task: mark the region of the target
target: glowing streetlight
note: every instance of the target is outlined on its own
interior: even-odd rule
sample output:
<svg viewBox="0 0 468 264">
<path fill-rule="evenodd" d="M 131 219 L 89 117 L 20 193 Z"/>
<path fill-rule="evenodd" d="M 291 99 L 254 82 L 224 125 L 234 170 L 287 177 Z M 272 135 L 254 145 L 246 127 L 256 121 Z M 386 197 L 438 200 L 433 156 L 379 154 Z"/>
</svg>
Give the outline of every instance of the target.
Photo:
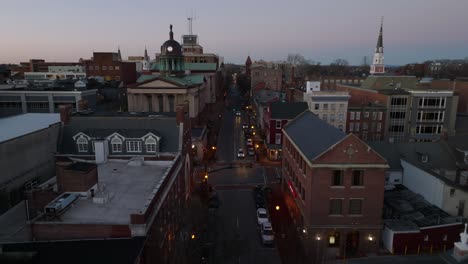
<svg viewBox="0 0 468 264">
<path fill-rule="evenodd" d="M 373 239 L 374 239 L 372 235 L 369 235 L 368 238 L 369 241 L 373 241 Z"/>
<path fill-rule="evenodd" d="M 195 234 L 192 234 L 191 237 L 192 241 L 193 240 L 196 238 Z"/>
<path fill-rule="evenodd" d="M 277 204 L 275 208 L 277 211 L 280 210 L 280 206 L 278 205 Z"/>
<path fill-rule="evenodd" d="M 193 145 L 192 143 L 192 149 L 196 148 L 195 147 L 194 143 Z"/>
<path fill-rule="evenodd" d="M 212 150 L 216 150 L 216 147 L 214 146 L 212 146 Z"/>
<path fill-rule="evenodd" d="M 315 237 L 317 241 L 320 241 L 321 240 L 321 236 L 318 234 L 319 235 L 315 235 L 317 236 Z"/>
</svg>

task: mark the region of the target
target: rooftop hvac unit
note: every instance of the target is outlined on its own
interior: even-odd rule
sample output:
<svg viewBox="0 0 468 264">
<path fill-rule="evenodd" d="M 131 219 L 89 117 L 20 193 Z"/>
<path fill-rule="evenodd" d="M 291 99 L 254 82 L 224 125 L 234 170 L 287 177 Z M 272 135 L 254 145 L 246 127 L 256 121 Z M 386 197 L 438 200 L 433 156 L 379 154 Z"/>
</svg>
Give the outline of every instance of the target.
<svg viewBox="0 0 468 264">
<path fill-rule="evenodd" d="M 73 193 L 64 193 L 45 206 L 45 213 L 50 214 L 57 214 L 64 210 L 65 209 L 70 205 L 77 199 L 79 198 L 79 194 Z"/>
</svg>

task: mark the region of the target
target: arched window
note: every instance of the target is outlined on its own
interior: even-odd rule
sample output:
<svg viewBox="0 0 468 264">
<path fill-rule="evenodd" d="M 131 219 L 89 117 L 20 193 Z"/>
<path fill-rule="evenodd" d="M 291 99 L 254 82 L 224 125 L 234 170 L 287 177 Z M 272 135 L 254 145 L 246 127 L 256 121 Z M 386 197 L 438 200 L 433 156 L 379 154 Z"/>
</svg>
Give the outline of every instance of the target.
<svg viewBox="0 0 468 264">
<path fill-rule="evenodd" d="M 151 153 L 155 153 L 156 152 L 156 148 L 157 142 L 153 137 L 148 137 L 145 142 L 146 151 Z"/>
<path fill-rule="evenodd" d="M 85 137 L 81 136 L 77 139 L 76 143 L 77 143 L 78 152 L 88 152 L 88 141 Z"/>
<path fill-rule="evenodd" d="M 122 152 L 122 141 L 121 139 L 117 137 L 113 137 L 111 141 L 111 145 L 112 151 L 113 153 L 118 152 Z"/>
</svg>

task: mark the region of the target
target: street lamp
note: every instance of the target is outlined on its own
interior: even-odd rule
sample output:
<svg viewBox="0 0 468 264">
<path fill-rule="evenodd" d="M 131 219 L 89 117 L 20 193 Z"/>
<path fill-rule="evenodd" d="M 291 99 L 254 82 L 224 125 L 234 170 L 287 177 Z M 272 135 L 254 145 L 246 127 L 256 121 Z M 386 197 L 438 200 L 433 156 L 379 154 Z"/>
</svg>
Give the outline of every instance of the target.
<svg viewBox="0 0 468 264">
<path fill-rule="evenodd" d="M 373 241 L 374 237 L 371 235 L 369 235 L 368 238 L 369 241 Z"/>
<path fill-rule="evenodd" d="M 214 146 L 212 146 L 212 150 L 216 150 L 216 147 Z"/>
<path fill-rule="evenodd" d="M 275 208 L 278 212 L 280 210 L 280 206 L 278 205 L 277 204 Z"/>
<path fill-rule="evenodd" d="M 193 241 L 196 237 L 197 236 L 193 233 L 192 232 L 191 238 Z"/>
</svg>

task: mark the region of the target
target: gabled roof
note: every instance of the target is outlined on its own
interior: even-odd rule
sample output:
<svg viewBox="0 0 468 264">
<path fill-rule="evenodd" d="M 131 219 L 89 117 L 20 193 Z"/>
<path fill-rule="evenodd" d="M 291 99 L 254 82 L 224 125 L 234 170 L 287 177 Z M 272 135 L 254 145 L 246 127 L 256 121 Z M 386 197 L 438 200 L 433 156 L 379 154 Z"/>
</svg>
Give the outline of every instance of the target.
<svg viewBox="0 0 468 264">
<path fill-rule="evenodd" d="M 194 86 L 198 86 L 204 83 L 206 78 L 202 75 L 188 75 L 179 77 L 173 76 L 164 76 L 146 75 L 142 75 L 138 80 L 136 85 L 133 87 L 137 87 L 141 85 L 153 82 L 158 80 L 181 87 L 182 88 L 190 87 Z"/>
<path fill-rule="evenodd" d="M 341 140 L 346 136 L 346 134 L 333 126 L 322 120 L 310 111 L 305 111 L 287 124 L 283 130 L 291 139 L 294 143 L 307 158 L 312 161 L 322 153 Z"/>
<path fill-rule="evenodd" d="M 308 104 L 305 102 L 271 102 L 270 105 L 271 119 L 291 120 L 303 112 L 308 109 Z"/>
<path fill-rule="evenodd" d="M 160 152 L 177 152 L 179 147 L 179 130 L 174 117 L 93 117 L 87 116 L 85 117 L 73 116 L 68 124 L 64 126 L 60 150 L 60 154 L 72 154 L 76 152 L 75 142 L 73 139 L 74 136 L 81 132 L 92 138 L 106 138 L 112 134 L 117 133 L 127 138 L 140 138 L 151 133 L 161 138 L 160 147 Z"/>
</svg>

